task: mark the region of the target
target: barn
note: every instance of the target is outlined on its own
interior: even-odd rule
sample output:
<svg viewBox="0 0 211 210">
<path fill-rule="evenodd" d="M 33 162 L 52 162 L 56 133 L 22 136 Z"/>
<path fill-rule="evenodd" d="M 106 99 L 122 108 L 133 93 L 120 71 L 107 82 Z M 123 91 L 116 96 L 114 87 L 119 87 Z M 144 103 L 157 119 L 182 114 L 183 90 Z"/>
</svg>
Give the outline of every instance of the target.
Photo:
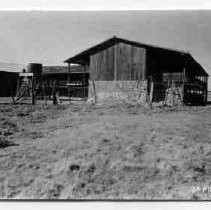
<svg viewBox="0 0 211 210">
<path fill-rule="evenodd" d="M 207 100 L 207 95 L 208 75 L 201 65 L 194 59 L 190 53 L 183 51 L 150 45 L 124 39 L 115 36 L 82 52 L 64 61 L 64 62 L 68 63 L 69 70 L 72 63 L 83 66 L 85 72 L 89 72 L 89 84 L 88 101 L 99 101 L 111 99 L 122 100 L 139 103 L 158 102 L 169 104 L 206 104 Z"/>
</svg>

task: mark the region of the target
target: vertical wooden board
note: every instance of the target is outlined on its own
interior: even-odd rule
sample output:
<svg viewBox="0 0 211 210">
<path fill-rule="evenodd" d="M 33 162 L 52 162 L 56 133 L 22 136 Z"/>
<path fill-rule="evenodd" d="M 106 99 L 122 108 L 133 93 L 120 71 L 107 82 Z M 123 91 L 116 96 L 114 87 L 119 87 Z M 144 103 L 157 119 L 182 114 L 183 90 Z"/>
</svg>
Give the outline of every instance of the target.
<svg viewBox="0 0 211 210">
<path fill-rule="evenodd" d="M 136 80 L 136 63 L 134 61 L 135 54 L 136 52 L 136 48 L 133 46 L 132 45 L 131 54 L 132 52 L 131 57 L 131 64 L 132 62 L 131 66 L 132 64 L 131 69 L 131 80 Z"/>
<path fill-rule="evenodd" d="M 146 77 L 146 73 L 147 75 L 146 70 L 147 72 L 146 65 L 146 49 L 143 48 L 142 51 L 142 56 L 143 54 L 142 60 L 142 64 L 144 75 L 145 76 L 141 79 L 144 79 L 145 81 Z"/>
<path fill-rule="evenodd" d="M 127 76 L 126 77 L 127 73 L 127 62 L 126 51 L 124 43 L 122 46 L 122 66 L 120 74 L 122 76 L 121 79 L 122 80 L 124 80 Z"/>
<path fill-rule="evenodd" d="M 117 45 L 116 53 L 117 55 L 117 67 L 116 78 L 117 80 L 121 80 L 121 74 L 120 74 L 122 67 L 122 54 L 121 43 Z"/>
<path fill-rule="evenodd" d="M 145 79 L 146 69 L 146 49 L 142 48 L 136 47 L 122 43 L 117 44 L 116 53 L 117 53 L 116 78 L 118 80 L 140 80 Z M 114 80 L 114 61 L 115 54 L 114 50 L 114 46 L 113 46 L 91 56 L 90 61 L 90 78 L 94 78 L 94 80 Z"/>
<path fill-rule="evenodd" d="M 98 78 L 96 79 L 101 80 L 103 80 L 105 77 L 105 73 L 104 58 L 104 51 L 101 51 L 98 55 L 97 63 L 98 62 L 97 66 L 98 68 L 97 67 L 98 74 Z"/>
<path fill-rule="evenodd" d="M 113 78 L 114 63 L 113 60 L 114 53 L 113 52 L 113 47 L 109 47 L 111 48 L 106 49 L 95 54 L 90 57 L 90 78 L 94 79 L 95 80 L 112 80 Z"/>
<path fill-rule="evenodd" d="M 101 78 L 101 76 L 103 72 L 101 65 L 102 64 L 101 57 L 101 53 L 102 52 L 96 54 L 96 62 L 95 67 L 96 75 L 96 79 L 94 80 L 100 80 Z"/>
<path fill-rule="evenodd" d="M 105 51 L 104 52 L 104 57 L 105 71 L 105 79 L 108 80 L 108 71 L 109 63 L 108 56 L 107 56 L 109 53 L 109 48 Z"/>
<path fill-rule="evenodd" d="M 94 61 L 94 65 L 93 66 L 94 70 L 93 74 L 94 72 L 93 78 L 94 76 L 94 80 L 96 80 L 98 75 L 97 74 L 97 55 L 95 55 L 94 57 L 93 55 Z"/>
<path fill-rule="evenodd" d="M 111 47 L 107 49 L 104 52 L 103 60 L 103 64 L 102 68 L 104 73 L 104 77 L 103 75 L 104 80 L 111 80 L 113 78 L 114 70 L 113 55 L 114 57 L 113 52 L 113 47 Z"/>
<path fill-rule="evenodd" d="M 103 50 L 101 54 L 101 60 L 100 65 L 102 69 L 102 72 L 99 72 L 100 76 L 100 80 L 101 80 L 105 79 L 106 81 L 107 77 L 106 75 L 107 71 L 107 66 L 106 59 L 105 55 L 106 57 L 106 52 L 109 50 Z"/>
<path fill-rule="evenodd" d="M 143 80 L 144 79 L 144 75 L 143 62 L 144 57 L 143 54 L 143 49 L 141 48 L 139 48 L 139 54 L 140 56 L 138 61 L 138 65 L 139 69 L 138 69 L 140 73 L 139 76 L 139 80 Z"/>
<path fill-rule="evenodd" d="M 92 57 L 90 57 L 89 70 L 90 76 L 90 80 L 92 76 L 92 67 L 91 69 L 92 65 Z"/>
<path fill-rule="evenodd" d="M 97 54 L 96 55 L 96 80 L 100 80 L 101 74 L 100 73 L 102 72 L 101 68 L 101 64 L 100 60 L 101 58 L 101 54 L 99 53 Z"/>
<path fill-rule="evenodd" d="M 94 72 L 93 78 L 94 76 L 94 80 L 96 80 L 98 75 L 97 72 L 97 55 L 93 55 L 94 61 L 94 65 L 93 66 L 94 70 L 93 74 Z"/>
<path fill-rule="evenodd" d="M 130 46 L 129 51 L 129 57 L 130 55 L 129 60 L 129 70 L 130 80 L 133 80 L 133 74 L 134 76 L 133 69 L 133 55 L 132 46 Z"/>
<path fill-rule="evenodd" d="M 139 72 L 137 66 L 139 58 L 138 49 L 137 51 L 138 48 L 137 47 L 133 47 L 132 64 L 133 62 L 133 80 L 138 80 L 139 77 L 138 76 Z"/>
<path fill-rule="evenodd" d="M 104 73 L 104 77 L 106 81 L 108 77 L 108 55 L 107 57 L 109 49 L 108 49 L 104 51 L 103 52 L 103 64 L 105 68 Z"/>
<path fill-rule="evenodd" d="M 90 63 L 89 67 L 90 75 L 90 79 L 93 80 L 93 74 L 94 76 L 93 71 L 93 56 L 90 56 Z"/>
<path fill-rule="evenodd" d="M 90 61 L 90 76 L 91 80 L 94 80 L 94 74 L 95 76 L 94 67 L 95 62 L 94 64 L 95 61 L 94 56 L 91 56 Z"/>
<path fill-rule="evenodd" d="M 121 64 L 121 51 L 120 44 L 118 44 L 117 47 L 116 51 L 117 57 L 117 73 L 116 77 L 118 81 L 120 78 L 119 72 L 120 72 L 121 67 L 120 62 Z"/>
<path fill-rule="evenodd" d="M 132 76 L 132 71 L 131 73 L 132 67 L 132 46 L 130 45 L 125 45 L 126 51 L 126 55 L 125 59 L 126 65 L 126 75 L 124 79 L 125 80 L 131 80 Z"/>
<path fill-rule="evenodd" d="M 107 54 L 108 66 L 107 72 L 108 70 L 107 79 L 108 80 L 113 80 L 114 78 L 114 47 L 110 47 Z"/>
<path fill-rule="evenodd" d="M 137 63 L 138 78 L 138 80 L 142 80 L 143 76 L 143 72 L 141 71 L 143 71 L 142 66 L 142 48 L 138 48 L 137 51 L 138 56 Z"/>
<path fill-rule="evenodd" d="M 142 54 L 141 63 L 143 75 L 141 79 L 144 80 L 142 79 L 146 79 L 146 49 L 142 48 L 141 52 Z"/>
<path fill-rule="evenodd" d="M 117 79 L 120 80 L 141 80 L 145 78 L 145 64 L 146 60 L 145 58 L 146 54 L 145 51 L 147 51 L 143 48 L 137 47 L 131 45 L 123 44 L 125 43 L 120 43 L 118 46 L 118 51 L 117 49 L 118 55 L 118 64 Z"/>
<path fill-rule="evenodd" d="M 138 69 L 137 69 L 139 72 L 139 80 L 143 80 L 144 76 L 143 67 L 143 52 L 142 48 L 139 48 L 138 50 L 139 54 L 138 67 Z"/>
<path fill-rule="evenodd" d="M 124 76 L 124 67 L 125 69 L 124 62 L 124 49 L 122 45 L 120 45 L 120 65 L 118 70 L 120 71 L 118 71 L 119 75 L 119 79 L 122 80 Z"/>
<path fill-rule="evenodd" d="M 97 73 L 96 75 L 97 71 L 96 73 L 96 55 L 93 55 L 92 58 L 93 62 L 92 63 L 92 76 L 93 80 L 96 80 Z"/>
<path fill-rule="evenodd" d="M 136 67 L 135 71 L 136 77 L 136 79 L 141 80 L 145 79 L 146 63 L 146 49 L 137 47 L 135 47 L 133 57 L 134 55 L 133 60 L 134 64 Z"/>
<path fill-rule="evenodd" d="M 133 56 L 133 60 L 132 60 L 134 67 L 134 75 L 133 75 L 136 80 L 140 80 L 139 79 L 140 72 L 138 68 L 139 68 L 139 62 L 138 62 L 140 58 L 140 54 L 138 48 L 137 47 L 133 47 L 133 53 L 134 51 Z"/>
<path fill-rule="evenodd" d="M 126 50 L 126 66 L 127 64 L 126 69 L 127 69 L 126 74 L 126 78 L 123 79 L 126 80 L 131 80 L 131 63 L 132 65 L 131 60 L 131 45 L 127 45 L 125 46 Z"/>
<path fill-rule="evenodd" d="M 121 73 L 122 77 L 122 80 L 125 80 L 127 77 L 127 61 L 128 57 L 127 59 L 127 53 L 125 44 L 122 45 L 123 54 L 122 57 L 123 55 L 122 59 L 123 58 L 122 62 L 123 66 L 121 70 L 122 74 Z"/>
<path fill-rule="evenodd" d="M 111 59 L 111 61 L 110 66 L 111 64 L 110 73 L 110 80 L 114 80 L 114 47 L 112 47 L 110 59 Z M 118 59 L 117 58 L 117 63 L 118 64 Z M 118 66 L 119 65 L 117 65 L 117 70 L 118 68 Z"/>
<path fill-rule="evenodd" d="M 94 57 L 94 80 L 98 80 L 99 75 L 98 72 L 99 67 L 98 64 L 99 54 L 96 54 Z"/>
<path fill-rule="evenodd" d="M 124 80 L 123 79 L 125 76 L 126 67 L 125 62 L 125 49 L 123 44 L 121 42 L 120 48 L 121 60 L 119 72 L 120 80 Z"/>
<path fill-rule="evenodd" d="M 128 78 L 129 80 L 128 75 L 128 58 L 129 60 L 128 54 L 127 45 L 124 44 L 123 47 L 124 53 L 124 57 L 123 61 L 124 65 L 124 70 L 123 68 L 124 75 L 122 79 L 122 80 L 126 80 Z"/>
<path fill-rule="evenodd" d="M 110 51 L 109 47 L 105 54 L 105 59 L 107 63 L 106 72 L 106 80 L 108 80 L 109 74 L 109 49 Z"/>
<path fill-rule="evenodd" d="M 121 43 L 117 45 L 117 51 L 116 49 L 117 54 L 116 52 L 117 56 L 117 73 L 116 71 L 117 75 L 116 76 L 117 80 L 121 80 L 120 73 L 121 70 L 119 70 L 123 67 L 121 67 L 122 59 L 121 53 L 122 55 L 121 48 Z"/>
<path fill-rule="evenodd" d="M 102 80 L 104 77 L 104 70 L 103 66 L 104 68 L 103 59 L 103 51 L 102 51 L 98 53 L 97 56 L 97 76 L 98 74 L 97 80 Z"/>
<path fill-rule="evenodd" d="M 125 77 L 125 73 L 126 69 L 125 62 L 126 61 L 125 58 L 126 57 L 125 54 L 125 47 L 123 43 L 119 43 L 117 47 L 117 61 L 118 59 L 117 67 L 118 65 L 117 72 L 117 80 L 123 80 Z"/>
</svg>

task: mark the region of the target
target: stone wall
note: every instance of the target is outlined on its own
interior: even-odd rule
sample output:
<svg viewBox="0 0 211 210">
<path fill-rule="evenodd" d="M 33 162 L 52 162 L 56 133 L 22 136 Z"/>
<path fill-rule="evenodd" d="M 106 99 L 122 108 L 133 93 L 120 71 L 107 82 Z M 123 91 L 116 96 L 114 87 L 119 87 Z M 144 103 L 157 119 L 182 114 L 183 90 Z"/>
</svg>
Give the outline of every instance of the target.
<svg viewBox="0 0 211 210">
<path fill-rule="evenodd" d="M 113 101 L 117 102 L 124 101 L 130 103 L 146 103 L 147 101 L 147 80 L 141 81 L 91 81 L 90 79 L 89 84 L 88 102 L 95 102 L 99 103 L 105 101 Z"/>
<path fill-rule="evenodd" d="M 153 97 L 152 101 L 155 105 L 157 103 L 165 105 L 172 106 L 182 105 L 184 100 L 184 87 L 183 83 L 174 83 L 170 84 L 164 83 L 154 83 L 153 93 Z"/>
<path fill-rule="evenodd" d="M 184 92 L 184 85 L 180 83 L 174 83 L 173 85 L 166 89 L 165 94 L 165 104 L 173 106 L 176 105 L 181 105 L 183 104 Z"/>
<path fill-rule="evenodd" d="M 93 81 L 89 80 L 89 84 L 88 99 L 89 102 L 97 103 L 108 102 L 119 102 L 123 101 L 129 103 L 135 103 L 146 104 L 151 102 L 155 104 L 157 103 L 172 106 L 183 105 L 183 93 L 184 91 L 183 84 L 179 83 L 175 83 L 168 87 L 164 84 L 162 90 L 157 87 L 156 83 L 150 83 L 149 95 L 147 89 L 147 80 L 139 81 Z"/>
</svg>

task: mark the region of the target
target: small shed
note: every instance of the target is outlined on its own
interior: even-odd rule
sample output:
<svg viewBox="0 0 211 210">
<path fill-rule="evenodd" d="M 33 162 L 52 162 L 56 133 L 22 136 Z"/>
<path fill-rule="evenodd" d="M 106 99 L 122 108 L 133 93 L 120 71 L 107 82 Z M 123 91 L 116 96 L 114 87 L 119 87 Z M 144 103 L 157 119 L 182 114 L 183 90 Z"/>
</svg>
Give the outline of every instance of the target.
<svg viewBox="0 0 211 210">
<path fill-rule="evenodd" d="M 16 72 L 10 72 L 4 71 L 0 71 L 0 97 L 11 97 L 15 96 L 17 87 L 18 73 Z"/>
</svg>

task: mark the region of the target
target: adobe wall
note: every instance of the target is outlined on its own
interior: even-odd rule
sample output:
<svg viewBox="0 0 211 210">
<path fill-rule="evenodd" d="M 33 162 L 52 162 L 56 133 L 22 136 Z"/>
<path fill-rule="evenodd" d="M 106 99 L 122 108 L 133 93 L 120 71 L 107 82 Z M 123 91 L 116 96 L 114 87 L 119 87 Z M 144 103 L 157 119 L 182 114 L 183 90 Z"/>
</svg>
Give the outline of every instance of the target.
<svg viewBox="0 0 211 210">
<path fill-rule="evenodd" d="M 155 83 L 153 87 L 153 97 L 152 102 L 156 104 L 156 103 L 163 104 L 170 106 L 174 106 L 183 105 L 184 93 L 184 85 L 181 83 L 174 83 L 172 84 L 167 87 L 167 84 Z"/>
<path fill-rule="evenodd" d="M 165 92 L 165 104 L 173 106 L 174 105 L 183 105 L 184 93 L 184 85 L 180 83 L 174 83 L 172 86 L 172 87 L 167 88 Z"/>
<path fill-rule="evenodd" d="M 88 101 L 91 102 L 95 102 L 99 103 L 105 101 L 110 101 L 114 102 L 114 101 L 118 102 L 122 101 L 130 103 L 146 103 L 147 101 L 147 80 L 141 81 L 91 81 L 90 79 L 89 84 Z"/>
<path fill-rule="evenodd" d="M 161 98 L 158 90 L 157 92 L 157 88 L 156 84 L 151 83 L 149 88 L 150 90 L 148 96 L 147 89 L 147 80 L 139 81 L 93 81 L 89 80 L 88 102 L 98 103 L 107 102 L 119 102 L 123 101 L 129 103 L 136 103 L 145 104 L 151 102 L 156 104 L 157 103 L 165 104 L 171 106 L 183 105 L 183 101 L 184 91 L 183 84 L 174 84 L 168 88 L 163 89 L 162 93 L 163 95 Z"/>
</svg>

